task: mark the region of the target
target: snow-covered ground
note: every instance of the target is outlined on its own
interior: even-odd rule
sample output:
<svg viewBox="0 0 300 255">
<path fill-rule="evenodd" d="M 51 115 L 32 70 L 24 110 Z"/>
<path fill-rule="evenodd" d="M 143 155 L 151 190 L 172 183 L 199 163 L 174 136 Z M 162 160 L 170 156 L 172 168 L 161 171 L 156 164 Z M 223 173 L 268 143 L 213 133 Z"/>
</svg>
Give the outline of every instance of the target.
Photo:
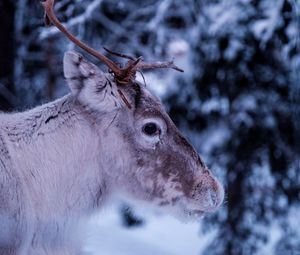
<svg viewBox="0 0 300 255">
<path fill-rule="evenodd" d="M 200 255 L 205 254 L 205 249 L 216 236 L 217 228 L 204 234 L 200 231 L 201 227 L 201 223 L 205 218 L 196 222 L 185 223 L 173 217 L 142 206 L 130 205 L 134 208 L 134 212 L 145 220 L 143 224 L 136 227 L 129 228 L 124 226 L 120 210 L 120 203 L 114 202 L 111 206 L 107 207 L 100 213 L 94 216 L 82 231 L 85 233 L 83 237 L 85 245 L 84 248 L 85 255 L 182 255 L 186 254 L 191 255 Z M 267 255 L 276 254 L 276 246 L 283 234 L 279 221 L 274 221 L 269 228 L 269 239 L 263 246 L 258 253 L 260 255 Z M 292 209 L 288 217 L 291 225 L 299 226 L 299 207 Z"/>
<path fill-rule="evenodd" d="M 141 212 L 146 221 L 142 226 L 127 228 L 123 226 L 119 208 L 116 203 L 115 205 L 105 209 L 102 213 L 94 217 L 89 224 L 85 250 L 87 255 L 131 255 L 135 254 L 142 255 L 180 255 L 184 254 L 195 255 L 199 255 L 212 238 L 214 238 L 215 233 L 211 233 L 204 235 L 200 233 L 200 222 L 184 223 L 170 216 L 163 214 L 159 214 L 152 211 L 145 212 L 145 210 Z"/>
</svg>

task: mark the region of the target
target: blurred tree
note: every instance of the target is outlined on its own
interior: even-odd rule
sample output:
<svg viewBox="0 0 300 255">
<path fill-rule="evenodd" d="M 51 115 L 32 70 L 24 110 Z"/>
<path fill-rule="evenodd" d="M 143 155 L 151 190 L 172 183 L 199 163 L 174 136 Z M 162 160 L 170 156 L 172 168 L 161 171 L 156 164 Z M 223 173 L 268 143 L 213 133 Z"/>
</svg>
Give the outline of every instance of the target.
<svg viewBox="0 0 300 255">
<path fill-rule="evenodd" d="M 297 35 L 297 24 L 294 18 L 293 7 L 290 1 L 268 1 L 264 1 L 220 1 L 206 5 L 202 12 L 203 17 L 196 42 L 193 46 L 195 70 L 191 81 L 181 81 L 178 91 L 168 97 L 170 104 L 170 113 L 178 123 L 188 128 L 194 134 L 199 134 L 199 150 L 206 154 L 214 168 L 226 170 L 225 178 L 227 198 L 227 213 L 221 212 L 218 219 L 222 222 L 218 236 L 204 254 L 255 254 L 263 247 L 270 236 L 269 228 L 275 217 L 289 212 L 288 208 L 299 202 L 300 194 L 299 152 L 296 147 L 294 118 L 299 116 L 293 116 L 291 96 L 293 80 L 292 70 L 290 59 L 300 55 L 294 40 Z M 298 242 L 294 242 L 294 251 L 300 247 Z M 291 249 L 291 242 L 287 251 L 280 254 L 287 254 Z M 193 141 L 197 140 L 194 135 Z"/>
<path fill-rule="evenodd" d="M 14 25 L 15 5 L 15 1 L 8 0 L 6 1 L 1 1 L 0 4 L 0 57 L 1 58 L 0 65 L 0 110 L 7 110 L 12 108 L 13 102 L 12 103 L 13 98 L 14 84 L 13 80 L 14 60 L 14 54 L 15 56 L 14 47 Z"/>
</svg>

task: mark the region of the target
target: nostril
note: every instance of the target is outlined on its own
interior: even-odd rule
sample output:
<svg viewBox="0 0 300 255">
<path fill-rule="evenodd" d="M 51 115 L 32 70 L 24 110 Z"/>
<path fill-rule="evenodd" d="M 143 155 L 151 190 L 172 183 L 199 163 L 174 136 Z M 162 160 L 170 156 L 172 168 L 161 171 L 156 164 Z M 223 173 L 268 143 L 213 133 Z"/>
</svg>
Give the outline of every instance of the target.
<svg viewBox="0 0 300 255">
<path fill-rule="evenodd" d="M 205 174 L 209 175 L 210 173 L 211 172 L 207 169 L 205 169 L 204 171 L 204 175 Z"/>
<path fill-rule="evenodd" d="M 201 183 L 198 183 L 195 188 L 197 190 L 201 189 L 202 185 Z"/>
</svg>

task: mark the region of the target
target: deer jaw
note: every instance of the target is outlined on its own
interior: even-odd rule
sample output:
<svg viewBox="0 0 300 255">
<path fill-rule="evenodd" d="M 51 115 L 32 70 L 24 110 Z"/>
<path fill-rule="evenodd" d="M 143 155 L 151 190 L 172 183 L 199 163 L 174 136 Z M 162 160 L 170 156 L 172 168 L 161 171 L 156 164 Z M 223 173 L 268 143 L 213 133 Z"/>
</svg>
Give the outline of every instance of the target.
<svg viewBox="0 0 300 255">
<path fill-rule="evenodd" d="M 102 72 L 94 65 L 86 60 L 79 54 L 75 52 L 69 52 L 65 54 L 64 63 L 65 76 L 73 94 L 93 117 L 93 125 L 101 140 L 100 150 L 101 164 L 105 172 L 105 180 L 114 192 L 122 192 L 133 198 L 149 202 L 158 206 L 171 209 L 175 208 L 186 215 L 197 215 L 216 210 L 223 201 L 224 193 L 222 186 L 207 168 L 195 150 L 182 136 L 165 111 L 160 101 L 144 87 L 138 83 L 130 84 L 130 86 L 117 86 L 114 82 L 112 76 Z M 129 109 L 121 98 L 120 93 L 127 98 L 133 109 Z"/>
</svg>

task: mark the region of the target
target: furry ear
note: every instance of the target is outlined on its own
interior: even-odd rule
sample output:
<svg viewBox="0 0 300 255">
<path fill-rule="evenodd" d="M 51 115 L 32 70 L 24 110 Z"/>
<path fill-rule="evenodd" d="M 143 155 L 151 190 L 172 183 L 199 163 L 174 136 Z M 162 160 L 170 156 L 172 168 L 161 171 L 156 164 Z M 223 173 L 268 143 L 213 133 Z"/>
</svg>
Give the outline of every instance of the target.
<svg viewBox="0 0 300 255">
<path fill-rule="evenodd" d="M 64 75 L 71 90 L 73 94 L 77 97 L 79 101 L 83 104 L 99 111 L 111 111 L 115 109 L 120 107 L 120 100 L 118 96 L 116 84 L 110 80 L 108 75 L 104 73 L 96 66 L 92 63 L 84 59 L 82 55 L 74 51 L 67 51 L 64 56 Z"/>
</svg>

